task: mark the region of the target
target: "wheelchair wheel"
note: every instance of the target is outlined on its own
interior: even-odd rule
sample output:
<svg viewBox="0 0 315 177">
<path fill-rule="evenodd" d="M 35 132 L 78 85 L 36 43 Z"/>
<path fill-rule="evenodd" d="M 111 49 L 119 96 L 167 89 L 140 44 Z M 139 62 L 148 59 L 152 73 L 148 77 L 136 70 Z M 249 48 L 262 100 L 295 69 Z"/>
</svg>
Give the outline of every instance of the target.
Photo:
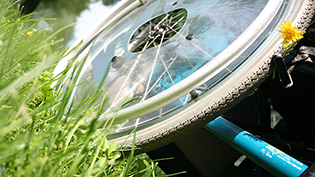
<svg viewBox="0 0 315 177">
<path fill-rule="evenodd" d="M 92 92 L 97 90 L 99 86 L 109 97 L 109 105 L 103 114 L 103 118 L 108 118 L 113 110 L 117 109 L 127 100 L 139 98 L 125 105 L 120 109 L 115 117 L 115 123 L 128 122 L 122 124 L 108 135 L 109 139 L 123 143 L 130 132 L 137 126 L 136 144 L 142 152 L 154 149 L 173 141 L 179 137 L 194 131 L 231 108 L 250 93 L 269 75 L 270 67 L 270 57 L 277 51 L 282 51 L 277 30 L 280 23 L 287 19 L 296 24 L 299 30 L 305 30 L 313 16 L 314 8 L 314 0 L 308 0 L 303 1 L 297 0 L 162 0 L 134 1 L 126 0 L 119 3 L 112 9 L 110 13 L 103 17 L 82 36 L 74 46 L 83 39 L 83 44 L 73 52 L 59 64 L 59 69 L 63 67 L 63 62 L 75 56 L 81 61 L 86 53 L 88 56 L 78 82 L 82 84 L 77 87 L 73 96 L 77 99 L 86 91 Z M 132 141 L 130 137 L 125 143 L 130 145 Z M 102 80 L 105 74 L 107 79 Z"/>
</svg>

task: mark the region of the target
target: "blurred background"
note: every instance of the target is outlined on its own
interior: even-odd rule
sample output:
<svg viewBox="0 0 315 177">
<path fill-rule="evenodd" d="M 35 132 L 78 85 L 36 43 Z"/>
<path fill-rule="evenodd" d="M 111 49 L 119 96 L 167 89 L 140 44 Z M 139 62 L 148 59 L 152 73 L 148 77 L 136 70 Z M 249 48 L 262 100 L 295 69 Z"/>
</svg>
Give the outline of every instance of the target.
<svg viewBox="0 0 315 177">
<path fill-rule="evenodd" d="M 61 0 L 22 0 L 18 2 L 23 6 L 22 13 L 27 14 L 33 12 L 37 13 L 32 18 L 56 18 L 56 20 L 42 21 L 40 23 L 41 28 L 47 28 L 51 31 L 54 32 L 70 24 L 77 23 L 69 27 L 64 30 L 57 35 L 57 39 L 62 38 L 65 40 L 62 43 L 63 47 L 68 47 L 81 35 L 99 18 L 108 12 L 119 0 Z"/>
</svg>

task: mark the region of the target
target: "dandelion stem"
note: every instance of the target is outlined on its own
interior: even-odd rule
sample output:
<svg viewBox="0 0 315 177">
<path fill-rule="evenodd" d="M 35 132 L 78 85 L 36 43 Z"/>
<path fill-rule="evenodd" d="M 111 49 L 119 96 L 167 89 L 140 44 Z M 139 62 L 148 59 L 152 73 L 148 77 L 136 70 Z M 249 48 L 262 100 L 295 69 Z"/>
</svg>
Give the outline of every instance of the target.
<svg viewBox="0 0 315 177">
<path fill-rule="evenodd" d="M 282 55 L 283 57 L 285 53 L 286 54 L 297 42 L 296 41 L 288 47 L 286 49 L 283 53 L 282 51 Z"/>
</svg>

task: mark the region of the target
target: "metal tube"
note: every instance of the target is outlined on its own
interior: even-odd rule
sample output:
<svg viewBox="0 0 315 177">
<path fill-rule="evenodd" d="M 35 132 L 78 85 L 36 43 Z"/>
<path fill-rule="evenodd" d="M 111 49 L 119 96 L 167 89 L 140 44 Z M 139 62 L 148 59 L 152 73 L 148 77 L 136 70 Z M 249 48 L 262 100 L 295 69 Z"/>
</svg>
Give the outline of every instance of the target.
<svg viewBox="0 0 315 177">
<path fill-rule="evenodd" d="M 253 161 L 265 169 L 277 176 L 281 176 L 296 177 L 300 175 L 309 167 L 295 159 L 269 144 L 263 141 L 246 131 L 242 129 L 221 117 L 219 117 L 207 124 L 204 128 L 218 137 L 233 147 Z"/>
</svg>

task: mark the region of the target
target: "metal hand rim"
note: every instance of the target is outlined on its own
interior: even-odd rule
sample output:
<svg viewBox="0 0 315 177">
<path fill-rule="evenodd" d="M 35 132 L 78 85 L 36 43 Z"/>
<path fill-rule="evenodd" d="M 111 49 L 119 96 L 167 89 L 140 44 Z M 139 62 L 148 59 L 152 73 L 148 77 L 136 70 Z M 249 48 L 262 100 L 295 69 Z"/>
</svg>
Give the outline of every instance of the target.
<svg viewBox="0 0 315 177">
<path fill-rule="evenodd" d="M 223 69 L 230 63 L 249 46 L 255 41 L 270 22 L 284 1 L 282 0 L 272 0 L 274 1 L 269 1 L 265 8 L 257 18 L 243 34 L 227 48 L 215 58 L 216 63 L 210 62 L 188 77 L 169 89 L 164 91 L 158 95 L 143 101 L 143 102 L 121 110 L 119 112 L 115 117 L 115 121 L 129 120 L 140 117 L 160 108 L 174 101 L 193 90 L 196 87 L 200 85 L 215 75 Z M 86 49 L 96 36 L 108 27 L 109 27 L 123 16 L 134 9 L 138 6 L 144 3 L 140 1 L 136 1 L 126 0 L 127 1 L 122 1 L 113 8 L 109 14 L 102 18 L 78 39 L 76 41 L 72 46 L 76 46 L 79 42 L 83 41 L 82 45 L 61 61 L 64 62 L 73 57 L 80 54 L 82 50 Z M 111 117 L 111 115 L 106 114 L 102 115 Z M 56 69 L 54 73 L 59 73 Z M 63 64 L 59 64 L 60 67 Z"/>
</svg>

